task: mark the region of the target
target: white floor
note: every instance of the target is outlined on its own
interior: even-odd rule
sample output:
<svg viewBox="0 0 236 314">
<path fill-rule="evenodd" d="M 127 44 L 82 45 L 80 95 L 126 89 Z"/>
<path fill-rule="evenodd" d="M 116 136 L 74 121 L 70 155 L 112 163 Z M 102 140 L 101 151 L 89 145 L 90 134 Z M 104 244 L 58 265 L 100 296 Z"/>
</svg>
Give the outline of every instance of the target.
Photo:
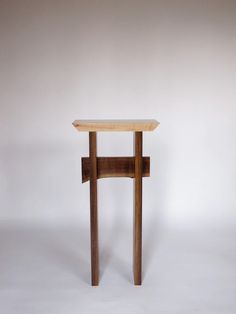
<svg viewBox="0 0 236 314">
<path fill-rule="evenodd" d="M 206 231 L 200 230 L 191 231 L 187 230 L 164 230 L 161 234 L 154 230 L 145 230 L 143 242 L 143 285 L 139 287 L 132 285 L 132 230 L 102 230 L 100 238 L 101 258 L 100 262 L 101 278 L 99 287 L 90 287 L 89 240 L 89 231 L 85 228 L 74 226 L 63 228 L 40 227 L 0 224 L 0 314 L 52 314 L 127 313 L 131 314 L 158 313 L 189 314 L 193 313 L 216 314 L 236 314 L 236 232 L 217 230 Z"/>
</svg>

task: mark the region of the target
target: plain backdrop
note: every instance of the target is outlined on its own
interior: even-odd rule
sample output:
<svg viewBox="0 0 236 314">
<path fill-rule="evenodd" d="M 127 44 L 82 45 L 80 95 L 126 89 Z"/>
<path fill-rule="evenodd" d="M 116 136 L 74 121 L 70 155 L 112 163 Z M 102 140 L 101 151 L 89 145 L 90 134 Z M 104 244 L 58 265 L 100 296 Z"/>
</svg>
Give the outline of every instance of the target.
<svg viewBox="0 0 236 314">
<path fill-rule="evenodd" d="M 0 0 L 0 188 L 1 254 L 5 251 L 0 262 L 4 278 L 0 279 L 3 314 L 16 313 L 16 308 L 23 313 L 91 313 L 95 310 L 109 313 L 111 308 L 105 306 L 112 305 L 114 314 L 126 310 L 130 313 L 154 312 L 158 309 L 166 313 L 235 313 L 233 294 L 235 290 L 235 247 L 234 242 L 236 219 L 236 2 L 228 0 L 111 1 L 41 0 Z M 146 261 L 146 292 L 133 292 L 132 277 L 127 281 L 114 277 L 118 268 L 131 276 L 132 234 L 133 188 L 131 179 L 106 179 L 99 181 L 99 220 L 103 253 L 101 268 L 110 270 L 104 278 L 106 285 L 99 298 L 89 284 L 89 183 L 82 184 L 80 158 L 88 155 L 88 133 L 78 133 L 71 125 L 74 119 L 132 119 L 153 118 L 160 122 L 160 127 L 153 132 L 144 132 L 144 155 L 151 157 L 151 177 L 143 180 L 144 257 Z M 98 133 L 98 155 L 103 156 L 133 155 L 133 133 Z M 73 277 L 72 283 L 66 273 L 77 264 L 86 280 L 79 289 L 83 300 L 77 297 L 77 285 L 80 275 Z M 171 230 L 163 239 L 162 246 L 164 253 L 156 260 L 152 253 L 161 254 L 162 249 L 152 243 L 160 242 L 160 231 Z M 187 264 L 184 271 L 173 267 L 178 258 Z M 76 258 L 77 249 L 85 253 L 82 265 Z M 53 267 L 62 260 L 65 274 Z M 118 296 L 124 294 L 129 295 L 129 304 Z M 182 283 L 182 287 L 173 286 L 171 278 Z M 73 258 L 69 258 L 66 251 L 72 245 Z M 57 230 L 51 236 L 50 231 L 58 227 L 63 226 L 62 231 Z M 56 252 L 52 261 L 46 252 Z M 202 287 L 208 284 L 213 285 L 203 293 Z M 64 298 L 58 291 L 61 287 L 65 287 Z M 36 291 L 32 298 L 28 295 L 35 287 Z M 187 299 L 188 292 L 197 299 Z M 206 257 L 211 249 L 215 249 L 214 254 Z M 190 260 L 185 256 L 192 249 Z M 119 257 L 128 260 L 119 264 Z M 113 254 L 114 242 L 118 252 Z M 172 230 L 180 230 L 174 236 Z M 119 238 L 123 244 L 119 250 Z M 53 242 L 51 237 L 61 241 Z M 106 299 L 108 289 L 110 298 Z M 85 307 L 87 300 L 90 308 Z M 193 240 L 186 244 L 188 238 Z"/>
</svg>

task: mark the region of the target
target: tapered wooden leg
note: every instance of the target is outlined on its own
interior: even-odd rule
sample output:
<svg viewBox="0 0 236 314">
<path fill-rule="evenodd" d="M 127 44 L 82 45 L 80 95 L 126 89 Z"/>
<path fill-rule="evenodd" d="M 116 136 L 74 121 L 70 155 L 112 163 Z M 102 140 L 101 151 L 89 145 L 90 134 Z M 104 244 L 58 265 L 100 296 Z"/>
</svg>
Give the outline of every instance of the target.
<svg viewBox="0 0 236 314">
<path fill-rule="evenodd" d="M 137 285 L 141 285 L 142 281 L 142 132 L 134 132 L 134 153 L 135 159 L 134 182 L 134 226 L 133 253 L 133 262 L 134 284 Z"/>
<path fill-rule="evenodd" d="M 89 147 L 90 169 L 90 220 L 91 242 L 91 283 L 93 287 L 99 284 L 99 263 L 98 240 L 98 228 L 97 205 L 97 149 L 96 136 L 96 132 L 89 132 Z"/>
</svg>

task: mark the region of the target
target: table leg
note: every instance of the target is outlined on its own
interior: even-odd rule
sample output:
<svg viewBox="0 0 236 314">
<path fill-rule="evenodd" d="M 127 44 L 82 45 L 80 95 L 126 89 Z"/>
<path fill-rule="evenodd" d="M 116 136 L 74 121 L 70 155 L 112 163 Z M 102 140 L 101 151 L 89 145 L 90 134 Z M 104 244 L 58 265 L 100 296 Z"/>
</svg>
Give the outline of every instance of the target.
<svg viewBox="0 0 236 314">
<path fill-rule="evenodd" d="M 98 241 L 98 228 L 97 205 L 97 149 L 96 132 L 89 132 L 89 146 L 90 168 L 90 221 L 91 243 L 91 282 L 92 286 L 97 286 L 99 283 L 99 264 Z"/>
<path fill-rule="evenodd" d="M 134 182 L 134 229 L 133 250 L 133 261 L 134 283 L 136 285 L 141 285 L 142 281 L 142 132 L 134 132 L 134 153 L 135 159 Z"/>
</svg>

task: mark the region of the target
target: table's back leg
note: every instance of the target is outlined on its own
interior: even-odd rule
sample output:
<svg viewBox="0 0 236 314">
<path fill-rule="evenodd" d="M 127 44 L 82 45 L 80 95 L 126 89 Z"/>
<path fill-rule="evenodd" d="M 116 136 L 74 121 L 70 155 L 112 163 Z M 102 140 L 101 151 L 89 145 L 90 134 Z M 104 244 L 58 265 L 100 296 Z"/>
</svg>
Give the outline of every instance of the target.
<svg viewBox="0 0 236 314">
<path fill-rule="evenodd" d="M 90 168 L 90 220 L 91 242 L 91 283 L 94 287 L 99 284 L 99 260 L 98 237 L 98 226 L 97 203 L 97 149 L 96 132 L 89 132 L 89 146 Z"/>
<path fill-rule="evenodd" d="M 133 253 L 133 261 L 134 283 L 136 285 L 141 285 L 142 281 L 142 132 L 134 132 L 134 153 L 135 159 L 134 182 L 134 226 Z"/>
</svg>

